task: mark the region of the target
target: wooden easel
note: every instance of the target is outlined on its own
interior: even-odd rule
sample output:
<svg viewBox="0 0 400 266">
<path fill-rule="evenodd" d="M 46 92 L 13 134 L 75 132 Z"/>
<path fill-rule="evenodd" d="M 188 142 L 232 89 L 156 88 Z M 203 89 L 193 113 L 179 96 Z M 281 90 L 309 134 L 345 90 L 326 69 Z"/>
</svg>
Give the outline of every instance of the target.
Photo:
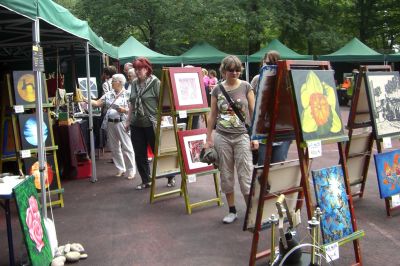
<svg viewBox="0 0 400 266">
<path fill-rule="evenodd" d="M 160 97 L 157 116 L 157 124 L 154 156 L 153 163 L 152 180 L 150 198 L 150 203 L 153 203 L 157 199 L 167 196 L 178 194 L 184 197 L 187 214 L 192 214 L 192 208 L 198 207 L 213 203 L 217 203 L 219 207 L 223 205 L 221 198 L 218 179 L 218 170 L 216 169 L 209 171 L 198 173 L 195 175 L 200 176 L 212 174 L 214 179 L 216 197 L 211 199 L 194 203 L 191 203 L 187 185 L 188 181 L 188 176 L 185 170 L 183 163 L 182 147 L 180 145 L 178 138 L 178 130 L 183 130 L 178 126 L 177 119 L 180 111 L 176 110 L 174 102 L 169 68 L 163 68 L 160 89 Z M 174 140 L 176 144 L 176 148 L 165 152 L 160 152 L 161 141 L 160 136 L 162 116 L 171 116 L 172 118 L 174 135 Z M 156 182 L 158 178 L 179 174 L 181 175 L 181 185 L 179 189 L 172 190 L 156 194 Z M 194 114 L 203 116 L 206 122 L 206 113 L 209 112 L 209 108 L 202 108 L 200 109 L 183 110 L 187 113 L 188 121 L 187 129 L 191 129 Z M 178 168 L 162 173 L 158 173 L 158 166 L 162 160 L 171 160 L 171 159 L 176 161 Z"/>
<path fill-rule="evenodd" d="M 295 98 L 290 79 L 290 71 L 293 69 L 304 69 L 329 70 L 330 66 L 329 62 L 323 61 L 295 61 L 289 60 L 278 62 L 278 71 L 275 86 L 272 91 L 272 97 L 273 101 L 268 132 L 268 139 L 266 147 L 266 154 L 263 172 L 260 181 L 260 190 L 256 221 L 253 236 L 249 265 L 255 265 L 255 261 L 261 258 L 268 256 L 275 247 L 270 247 L 270 249 L 257 253 L 260 232 L 262 229 L 262 217 L 264 205 L 264 201 L 272 197 L 267 193 L 270 162 L 272 151 L 272 143 L 281 139 L 283 132 L 279 132 L 276 127 L 279 122 L 278 117 L 279 111 L 281 107 L 280 104 L 283 98 L 289 96 L 289 105 L 290 105 L 293 129 L 295 137 L 299 160 L 299 165 L 301 173 L 301 183 L 300 187 L 294 187 L 273 194 L 289 194 L 294 192 L 298 192 L 298 200 L 296 210 L 301 209 L 302 199 L 305 199 L 307 213 L 309 220 L 313 217 L 313 205 L 310 195 L 310 189 L 308 181 L 310 166 L 310 161 L 308 148 L 301 134 L 302 132 L 296 105 Z M 345 160 L 344 141 L 348 140 L 346 135 L 340 138 L 330 139 L 322 139 L 321 144 L 336 143 L 338 144 L 339 155 L 342 166 L 345 179 L 346 188 L 346 192 L 348 196 L 353 228 L 357 233 L 357 226 L 354 213 L 353 205 L 348 177 L 348 172 Z M 355 234 L 339 243 L 339 245 L 352 241 L 353 243 L 356 261 L 356 265 L 362 265 L 360 248 L 358 240 L 359 235 Z"/>
<path fill-rule="evenodd" d="M 369 164 L 371 157 L 374 142 L 375 139 L 373 130 L 369 104 L 368 104 L 366 83 L 365 78 L 365 73 L 372 71 L 391 71 L 391 66 L 375 65 L 369 66 L 361 66 L 357 77 L 352 99 L 347 125 L 349 140 L 346 145 L 346 159 L 347 163 L 350 167 L 349 175 L 350 183 L 352 187 L 360 185 L 360 190 L 352 192 L 352 196 L 358 196 L 362 199 L 364 191 L 368 173 Z M 378 152 L 382 152 L 380 141 L 376 141 Z M 365 130 L 363 132 L 358 134 L 354 134 L 357 129 Z"/>
<path fill-rule="evenodd" d="M 7 74 L 4 82 L 8 89 L 3 89 L 2 97 L 5 102 L 1 107 L 1 135 L 0 139 L 3 140 L 5 136 L 4 131 L 4 125 L 7 120 L 10 127 L 11 125 L 14 138 L 15 150 L 16 151 L 15 155 L 9 156 L 3 156 L 3 142 L 0 143 L 0 156 L 1 160 L 0 169 L 0 173 L 2 170 L 3 164 L 8 161 L 16 161 L 19 172 L 23 171 L 22 149 L 20 132 L 18 121 L 18 114 L 13 111 L 14 106 L 13 91 L 11 81 L 11 76 Z M 52 125 L 49 113 L 49 109 L 54 106 L 52 104 L 44 103 L 42 107 L 48 110 L 43 114 L 48 117 L 49 125 L 49 136 L 51 140 L 51 147 L 45 147 L 46 154 L 53 154 L 55 168 L 54 170 L 56 178 L 52 182 L 56 182 L 57 189 L 50 190 L 50 195 L 57 195 L 58 199 L 51 201 L 51 205 L 63 207 L 64 206 L 63 195 L 64 190 L 61 186 L 57 157 L 56 151 L 59 147 L 55 145 Z M 36 104 L 30 104 L 28 105 L 23 105 L 24 110 L 36 109 Z M 37 149 L 30 149 L 30 154 L 37 154 Z M 43 90 L 45 94 L 45 99 L 47 99 L 47 90 L 45 86 Z M 50 206 L 49 201 L 46 206 Z"/>
</svg>

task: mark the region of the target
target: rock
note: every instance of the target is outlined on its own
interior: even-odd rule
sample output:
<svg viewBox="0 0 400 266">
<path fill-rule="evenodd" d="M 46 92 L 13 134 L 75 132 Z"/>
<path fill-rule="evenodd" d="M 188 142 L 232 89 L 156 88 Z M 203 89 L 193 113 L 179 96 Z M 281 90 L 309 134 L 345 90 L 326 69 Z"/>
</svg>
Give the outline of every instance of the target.
<svg viewBox="0 0 400 266">
<path fill-rule="evenodd" d="M 55 252 L 54 257 L 56 257 L 63 256 L 64 254 L 64 246 L 60 246 L 60 248 L 59 246 Z"/>
<path fill-rule="evenodd" d="M 82 245 L 78 243 L 74 243 L 72 244 L 71 245 L 71 251 L 77 251 L 81 253 L 81 254 L 84 253 L 85 250 L 84 249 Z"/>
<path fill-rule="evenodd" d="M 64 254 L 66 254 L 70 252 L 71 250 L 71 243 L 70 245 L 69 243 L 65 245 L 64 250 Z"/>
<path fill-rule="evenodd" d="M 67 262 L 75 262 L 79 261 L 81 254 L 79 252 L 75 251 L 71 251 L 69 252 L 65 255 Z"/>
<path fill-rule="evenodd" d="M 85 253 L 84 253 L 80 255 L 80 259 L 85 259 L 89 256 Z"/>
<path fill-rule="evenodd" d="M 52 261 L 51 266 L 64 266 L 66 259 L 64 256 L 59 256 L 55 258 Z"/>
</svg>

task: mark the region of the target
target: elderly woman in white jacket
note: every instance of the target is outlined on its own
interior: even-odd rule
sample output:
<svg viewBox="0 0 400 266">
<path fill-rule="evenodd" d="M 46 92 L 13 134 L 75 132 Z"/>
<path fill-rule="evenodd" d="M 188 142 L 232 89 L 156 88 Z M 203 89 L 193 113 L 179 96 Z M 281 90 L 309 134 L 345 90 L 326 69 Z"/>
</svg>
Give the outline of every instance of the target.
<svg viewBox="0 0 400 266">
<path fill-rule="evenodd" d="M 93 106 L 101 107 L 104 106 L 107 111 L 104 118 L 107 125 L 107 135 L 109 148 L 111 149 L 113 161 L 118 170 L 115 176 L 122 176 L 126 174 L 128 179 L 134 179 L 136 172 L 136 168 L 135 157 L 129 133 L 125 130 L 124 123 L 126 120 L 129 109 L 129 102 L 130 94 L 125 88 L 126 79 L 123 74 L 114 74 L 112 77 L 112 90 L 103 95 L 100 99 L 91 101 Z M 124 156 L 126 160 L 124 162 Z"/>
</svg>

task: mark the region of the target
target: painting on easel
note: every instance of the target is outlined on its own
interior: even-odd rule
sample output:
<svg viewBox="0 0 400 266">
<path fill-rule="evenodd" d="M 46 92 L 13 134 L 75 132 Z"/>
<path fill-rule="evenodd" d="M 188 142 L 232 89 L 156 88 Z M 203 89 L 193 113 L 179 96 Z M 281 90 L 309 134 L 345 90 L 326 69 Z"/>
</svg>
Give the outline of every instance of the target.
<svg viewBox="0 0 400 266">
<path fill-rule="evenodd" d="M 366 72 L 367 92 L 373 119 L 373 126 L 375 130 L 376 138 L 380 139 L 384 137 L 394 136 L 400 134 L 400 89 L 399 72 Z"/>
<path fill-rule="evenodd" d="M 20 222 L 25 243 L 28 253 L 30 261 L 32 266 L 50 265 L 52 259 L 52 255 L 49 242 L 43 220 L 40 213 L 40 207 L 37 192 L 33 182 L 33 177 L 29 177 L 14 188 L 15 198 Z"/>
<path fill-rule="evenodd" d="M 47 155 L 46 158 L 44 174 L 45 184 L 45 188 L 47 189 L 50 185 L 50 189 L 53 190 L 57 189 L 56 174 L 56 170 L 54 161 L 54 157 L 51 155 Z M 36 189 L 41 190 L 40 174 L 39 169 L 39 163 L 38 159 L 34 157 L 29 157 L 31 158 L 27 158 L 23 159 L 24 166 L 26 175 L 32 175 L 34 178 L 34 184 Z"/>
<path fill-rule="evenodd" d="M 19 114 L 18 117 L 20 127 L 20 133 L 21 139 L 22 149 L 32 149 L 37 148 L 38 144 L 37 125 L 36 114 Z M 49 135 L 49 125 L 48 116 L 44 113 L 42 125 L 43 129 L 43 141 L 46 147 L 51 146 L 51 139 Z"/>
<path fill-rule="evenodd" d="M 15 99 L 16 105 L 21 105 L 34 104 L 36 99 L 36 88 L 37 86 L 36 82 L 36 78 L 33 71 L 14 71 L 13 74 L 14 89 L 15 95 Z M 45 84 L 42 78 L 42 91 L 45 91 Z M 45 99 L 45 93 L 42 93 L 42 103 Z"/>
<path fill-rule="evenodd" d="M 341 138 L 345 135 L 340 115 L 339 105 L 335 89 L 334 72 L 331 70 L 291 70 L 292 87 L 294 91 L 298 119 L 301 125 L 302 137 L 304 141 L 323 139 L 332 139 Z"/>
<path fill-rule="evenodd" d="M 321 228 L 323 239 L 323 243 L 326 244 L 332 243 L 341 239 L 353 233 L 353 227 L 351 222 L 351 218 L 348 200 L 345 187 L 343 171 L 341 165 L 316 170 L 312 170 L 312 177 L 313 179 L 317 204 L 323 212 L 321 223 Z"/>
<path fill-rule="evenodd" d="M 394 150 L 394 151 L 376 154 L 374 154 L 375 163 L 377 176 L 378 180 L 378 185 L 380 194 L 380 198 L 386 198 L 400 193 L 400 150 Z"/>
</svg>

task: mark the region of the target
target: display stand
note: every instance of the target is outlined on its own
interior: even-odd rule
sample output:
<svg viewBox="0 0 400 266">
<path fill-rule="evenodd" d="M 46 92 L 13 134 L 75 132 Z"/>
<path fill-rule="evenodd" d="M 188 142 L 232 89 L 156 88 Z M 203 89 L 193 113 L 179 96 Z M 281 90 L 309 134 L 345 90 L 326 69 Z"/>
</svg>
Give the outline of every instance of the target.
<svg viewBox="0 0 400 266">
<path fill-rule="evenodd" d="M 177 117 L 182 118 L 183 114 L 188 116 L 187 129 L 190 130 L 192 126 L 193 115 L 198 115 L 203 116 L 206 122 L 206 114 L 209 110 L 208 107 L 188 109 L 178 107 L 174 98 L 176 94 L 173 90 L 171 72 L 178 72 L 188 70 L 188 68 L 163 68 L 160 91 L 160 99 L 158 108 L 155 144 L 155 149 L 153 163 L 151 191 L 150 192 L 150 202 L 152 203 L 157 199 L 175 194 L 184 195 L 187 214 L 191 214 L 193 208 L 202 206 L 213 203 L 217 203 L 220 207 L 222 204 L 218 179 L 218 169 L 196 173 L 197 176 L 209 175 L 212 174 L 213 176 L 216 194 L 216 197 L 211 199 L 194 203 L 190 203 L 190 197 L 188 191 L 188 176 L 183 163 L 182 147 L 178 139 L 178 131 L 184 130 L 184 126 L 177 123 Z M 156 185 L 158 178 L 181 174 L 181 184 L 179 189 L 170 190 L 165 192 L 156 193 Z M 166 116 L 172 117 L 172 135 L 167 140 L 162 136 L 162 132 L 166 133 L 166 129 L 161 126 L 162 117 Z M 197 70 L 197 68 L 190 68 L 193 70 Z M 170 146 L 165 148 L 165 145 Z"/>
<path fill-rule="evenodd" d="M 37 148 L 28 149 L 22 150 L 20 131 L 21 132 L 18 122 L 20 112 L 15 110 L 21 109 L 21 105 L 14 105 L 13 92 L 11 80 L 11 76 L 7 73 L 4 83 L 6 87 L 2 91 L 2 97 L 3 99 L 1 109 L 1 132 L 0 155 L 1 161 L 0 168 L 0 172 L 2 172 L 3 164 L 8 161 L 16 161 L 19 173 L 24 173 L 23 162 L 23 158 L 33 157 L 38 152 Z M 45 147 L 46 155 L 52 156 L 54 160 L 54 174 L 55 190 L 54 188 L 50 190 L 50 195 L 57 195 L 57 199 L 51 201 L 51 205 L 63 207 L 64 205 L 63 194 L 64 190 L 61 186 L 56 152 L 58 148 L 55 144 L 51 122 L 49 123 L 48 132 L 48 136 L 50 139 L 50 146 Z M 6 136 L 4 129 L 6 123 L 12 127 L 13 140 L 15 153 L 12 155 L 5 155 L 3 151 L 3 140 Z M 42 107 L 48 111 L 44 113 L 48 121 L 50 121 L 49 109 L 54 106 L 52 104 L 44 103 Z M 22 105 L 22 111 L 35 109 L 35 104 Z M 43 87 L 45 92 L 45 99 L 47 99 L 47 91 L 45 87 Z M 49 201 L 46 205 L 50 206 Z"/>
<path fill-rule="evenodd" d="M 295 210 L 301 210 L 302 200 L 304 199 L 309 220 L 311 220 L 313 213 L 313 204 L 310 195 L 310 188 L 308 183 L 310 167 L 310 151 L 307 145 L 309 140 L 305 140 L 301 126 L 300 120 L 301 118 L 297 112 L 296 97 L 293 86 L 291 84 L 291 71 L 300 69 L 305 70 L 329 70 L 330 66 L 329 62 L 321 61 L 296 61 L 289 60 L 278 62 L 278 71 L 275 83 L 271 88 L 272 106 L 269 114 L 269 119 L 265 161 L 262 174 L 258 180 L 260 184 L 257 211 L 250 255 L 249 265 L 255 265 L 256 260 L 270 255 L 272 247 L 268 250 L 257 253 L 260 232 L 263 228 L 262 220 L 264 208 L 264 202 L 281 194 L 287 195 L 298 191 L 298 199 Z M 289 106 L 292 125 L 292 130 L 295 137 L 299 160 L 299 165 L 301 176 L 301 181 L 300 186 L 296 187 L 286 188 L 278 192 L 269 193 L 269 186 L 270 164 L 272 152 L 272 142 L 283 140 L 291 133 L 279 128 L 281 109 Z M 348 138 L 344 134 L 333 138 L 326 138 L 320 139 L 322 144 L 337 143 L 340 160 L 345 162 L 342 165 L 350 209 L 352 224 L 355 232 L 358 232 L 354 212 L 348 177 L 348 172 L 345 157 L 344 143 Z M 361 260 L 361 253 L 357 233 L 348 239 L 339 242 L 340 245 L 353 240 L 356 263 L 355 265 L 362 265 Z M 256 175 L 256 169 L 253 175 L 253 185 Z M 283 102 L 288 101 L 287 106 L 283 106 Z M 254 193 L 253 186 L 250 195 Z M 285 113 L 287 118 L 289 113 Z M 249 197 L 249 205 L 251 200 Z M 282 165 L 286 164 L 283 161 Z"/>
<path fill-rule="evenodd" d="M 377 71 L 391 71 L 391 66 L 375 65 L 370 66 L 361 66 L 356 80 L 356 84 L 353 93 L 347 125 L 349 140 L 346 145 L 346 159 L 349 171 L 349 177 L 351 188 L 359 187 L 358 191 L 352 191 L 352 197 L 356 196 L 363 197 L 373 146 L 375 139 L 378 151 L 379 152 L 383 151 L 379 140 L 377 142 L 372 127 L 371 113 L 370 108 L 368 103 L 367 92 L 365 77 L 366 72 Z"/>
</svg>

